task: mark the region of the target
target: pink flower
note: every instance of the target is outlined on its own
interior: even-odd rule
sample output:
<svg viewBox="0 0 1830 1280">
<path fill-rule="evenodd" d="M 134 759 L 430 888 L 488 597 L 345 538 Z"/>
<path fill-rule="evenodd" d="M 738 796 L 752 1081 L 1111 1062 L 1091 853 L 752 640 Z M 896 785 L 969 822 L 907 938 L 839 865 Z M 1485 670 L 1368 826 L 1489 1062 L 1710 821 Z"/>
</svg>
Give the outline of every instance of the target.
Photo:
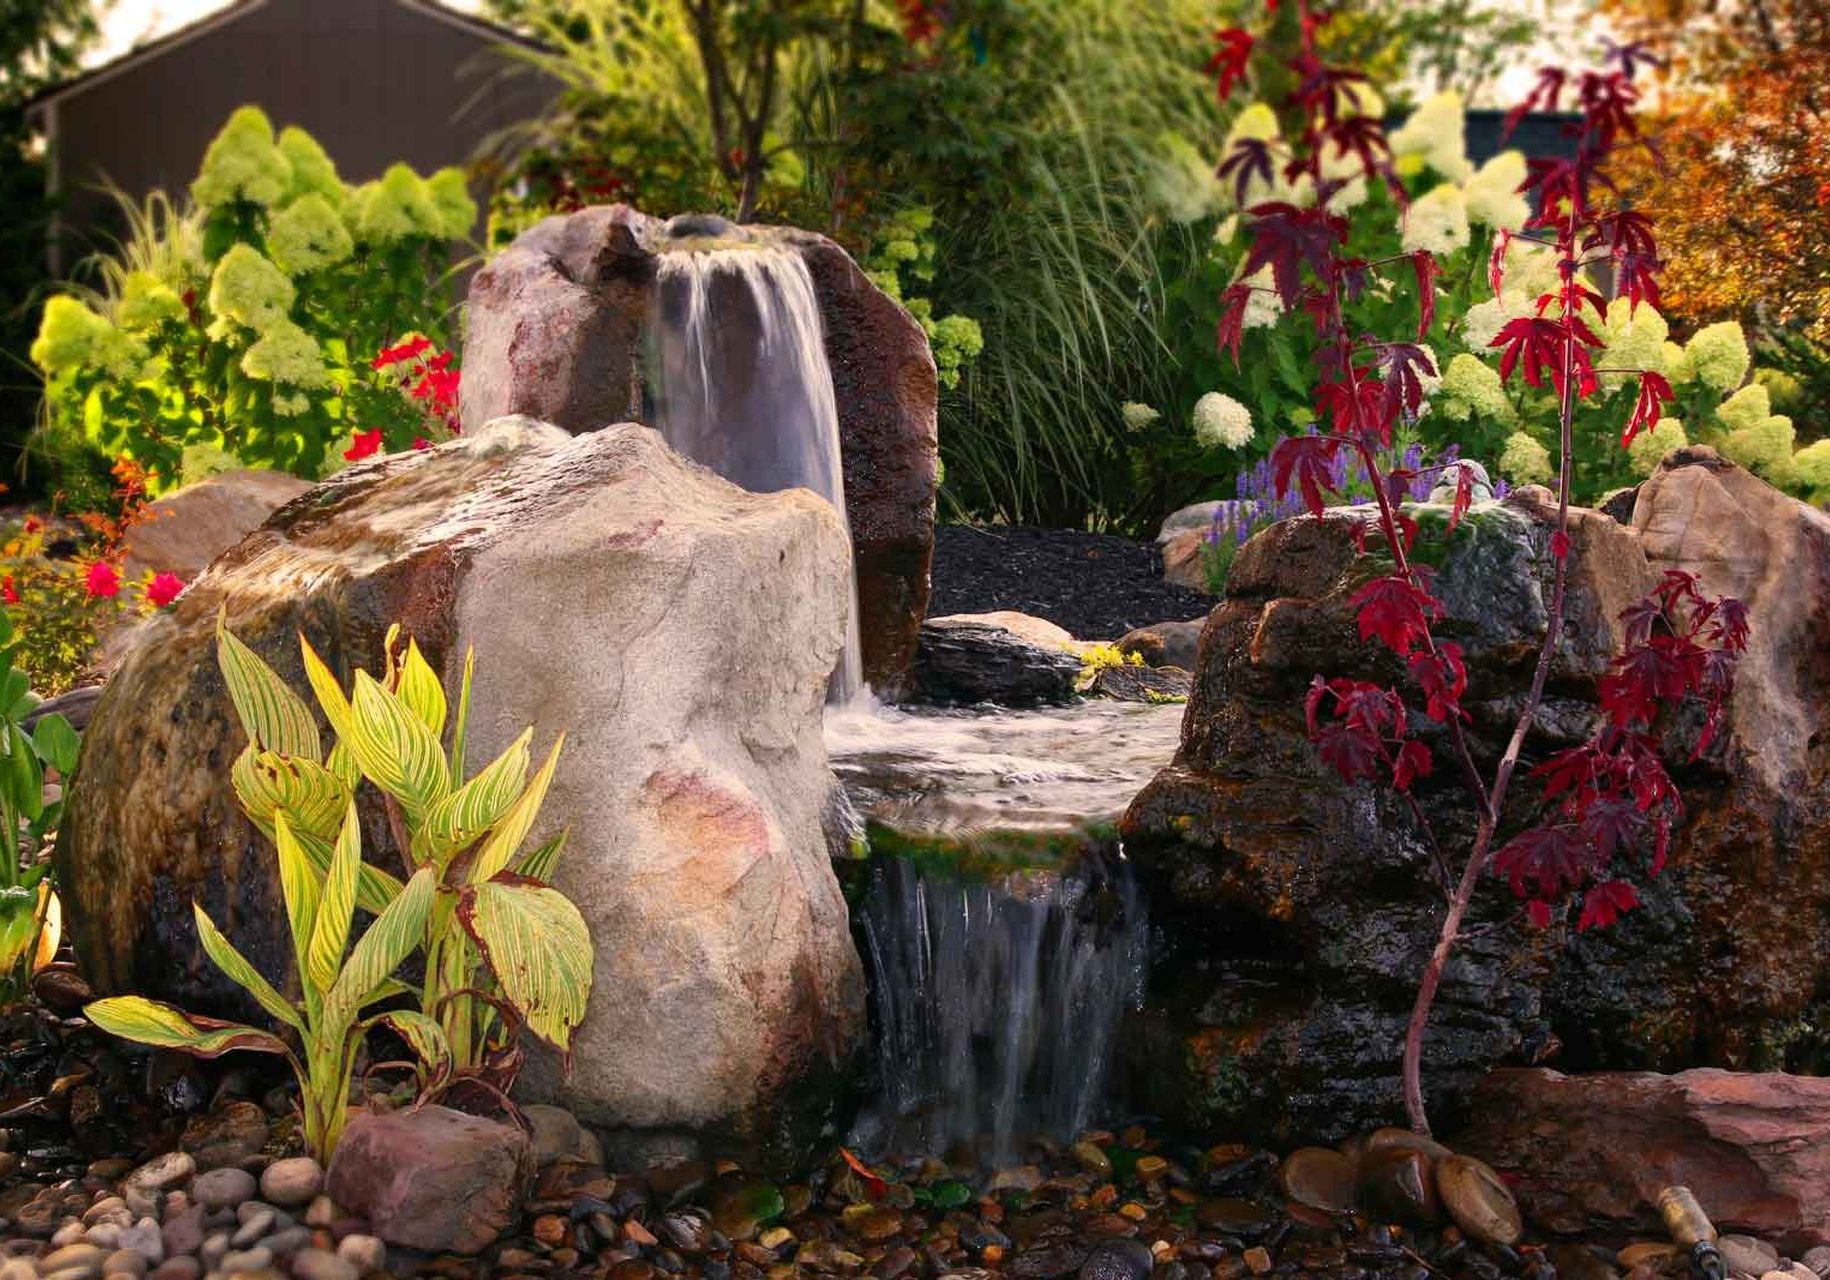
<svg viewBox="0 0 1830 1280">
<path fill-rule="evenodd" d="M 382 429 L 372 429 L 367 431 L 359 431 L 354 434 L 352 447 L 343 452 L 344 459 L 353 462 L 372 456 L 380 451 L 382 438 Z"/>
<path fill-rule="evenodd" d="M 118 595 L 121 583 L 119 573 L 105 561 L 95 561 L 88 570 L 85 583 L 88 594 L 93 597 L 113 598 Z"/>
<path fill-rule="evenodd" d="M 156 608 L 164 608 L 170 605 L 185 588 L 186 584 L 176 574 L 169 572 L 162 572 L 153 576 L 143 590 L 143 599 Z"/>
</svg>

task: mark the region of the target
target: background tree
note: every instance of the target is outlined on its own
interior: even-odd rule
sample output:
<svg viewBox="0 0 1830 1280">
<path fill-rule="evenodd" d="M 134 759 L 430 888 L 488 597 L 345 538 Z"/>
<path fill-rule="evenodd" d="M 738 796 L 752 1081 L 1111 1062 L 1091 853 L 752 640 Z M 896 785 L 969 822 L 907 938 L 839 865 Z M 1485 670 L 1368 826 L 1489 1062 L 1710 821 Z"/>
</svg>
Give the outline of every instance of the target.
<svg viewBox="0 0 1830 1280">
<path fill-rule="evenodd" d="M 1664 60 L 1658 132 L 1665 148 L 1663 169 L 1644 159 L 1628 177 L 1632 195 L 1661 208 L 1661 247 L 1667 258 L 1662 301 L 1667 312 L 1693 325 L 1736 319 L 1756 338 L 1763 362 L 1779 365 L 1802 379 L 1805 405 L 1830 402 L 1830 9 L 1819 0 L 1604 0 L 1610 15 L 1628 37 L 1644 40 Z M 1820 414 L 1794 413 L 1802 440 L 1825 433 Z"/>
<path fill-rule="evenodd" d="M 36 330 L 39 304 L 48 281 L 46 243 L 52 210 L 47 197 L 45 168 L 26 121 L 26 104 L 43 88 L 75 71 L 80 57 L 98 35 L 97 15 L 107 6 L 84 0 L 0 0 L 0 208 L 6 211 L 0 222 L 0 478 L 16 487 L 22 451 L 36 413 L 40 383 L 26 356 Z"/>
</svg>

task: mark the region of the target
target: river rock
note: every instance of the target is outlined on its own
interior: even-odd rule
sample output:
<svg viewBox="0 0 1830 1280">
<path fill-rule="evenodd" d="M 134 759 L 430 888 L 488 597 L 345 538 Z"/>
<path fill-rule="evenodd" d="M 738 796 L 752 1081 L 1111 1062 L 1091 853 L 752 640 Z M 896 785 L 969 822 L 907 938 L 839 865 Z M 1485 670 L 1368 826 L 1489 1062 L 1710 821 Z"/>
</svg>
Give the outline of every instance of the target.
<svg viewBox="0 0 1830 1280">
<path fill-rule="evenodd" d="M 1039 644 L 1001 626 L 962 618 L 946 620 L 930 619 L 922 624 L 914 674 L 915 685 L 920 699 L 941 705 L 993 704 L 1014 708 L 1067 704 L 1075 699 L 1075 683 L 1081 669 L 1080 657 L 1056 646 Z"/>
<path fill-rule="evenodd" d="M 208 477 L 147 504 L 123 536 L 125 576 L 135 580 L 147 573 L 171 572 L 187 582 L 199 575 L 212 561 L 266 521 L 278 509 L 309 490 L 312 483 L 281 471 L 235 470 Z"/>
<path fill-rule="evenodd" d="M 294 1208 L 308 1204 L 320 1191 L 323 1184 L 324 1170 L 313 1157 L 299 1156 L 277 1160 L 262 1172 L 259 1185 L 262 1196 L 269 1203 L 285 1208 Z"/>
<path fill-rule="evenodd" d="M 1663 1234 L 1657 1203 L 1660 1192 L 1673 1183 L 1689 1186 L 1719 1231 L 1771 1237 L 1790 1249 L 1830 1243 L 1830 1078 L 1698 1069 L 1671 1075 L 1617 1072 L 1570 1077 L 1544 1068 L 1494 1071 L 1475 1090 L 1471 1125 L 1456 1137 L 1457 1147 L 1480 1156 L 1508 1177 L 1530 1220 L 1554 1232 L 1631 1231 Z"/>
<path fill-rule="evenodd" d="M 1192 672 L 1197 665 L 1199 639 L 1205 624 L 1204 618 L 1184 621 L 1168 621 L 1133 630 L 1118 640 L 1115 647 L 1126 656 L 1136 654 L 1148 665 L 1154 667 L 1175 667 Z"/>
<path fill-rule="evenodd" d="M 1176 534 L 1161 545 L 1163 577 L 1169 583 L 1196 591 L 1207 592 L 1211 591 L 1204 552 L 1207 538 L 1207 529 L 1197 529 Z"/>
<path fill-rule="evenodd" d="M 216 562 L 175 607 L 150 621 L 155 642 L 136 649 L 96 708 L 57 859 L 67 922 L 88 973 L 104 991 L 136 990 L 205 1013 L 260 1016 L 200 953 L 189 908 L 195 898 L 260 970 L 283 983 L 291 955 L 272 847 L 239 813 L 226 768 L 245 743 L 214 662 L 216 611 L 297 690 L 305 689 L 296 636 L 302 630 L 347 684 L 352 668 L 379 669 L 387 624 L 399 619 L 454 690 L 467 646 L 477 655 L 469 759 L 489 761 L 531 723 L 538 746 L 569 735 L 536 835 L 571 828 L 556 884 L 579 904 L 595 940 L 594 990 L 568 1081 L 550 1059 L 531 1061 L 521 1080 L 530 1100 L 558 1100 L 588 1122 L 640 1141 L 692 1141 L 709 1134 L 739 1157 L 794 1149 L 825 1124 L 864 1030 L 863 988 L 843 899 L 825 852 L 820 815 L 831 784 L 821 734 L 824 689 L 841 645 L 849 587 L 843 527 L 829 506 L 805 491 L 750 495 L 673 455 L 653 432 L 633 424 L 576 437 L 525 419 L 508 419 L 434 449 L 378 459 L 337 474 Z M 367 856 L 398 867 L 384 814 L 366 813 Z"/>
<path fill-rule="evenodd" d="M 648 349 L 653 323 L 657 254 L 667 248 L 667 225 L 618 204 L 548 218 L 523 233 L 473 278 L 467 311 L 461 414 L 467 431 L 501 415 L 528 414 L 578 433 L 641 417 L 655 397 L 648 383 Z M 915 656 L 917 627 L 926 610 L 935 518 L 937 376 L 922 328 L 900 305 L 872 285 L 840 247 L 822 236 L 786 229 L 731 228 L 724 239 L 769 239 L 797 250 L 808 269 L 819 305 L 838 411 L 847 513 L 854 546 L 866 678 L 882 693 L 893 694 L 905 683 Z"/>
<path fill-rule="evenodd" d="M 1137 1105 L 1197 1131 L 1240 1131 L 1289 1143 L 1340 1138 L 1401 1116 L 1397 1069 L 1413 994 L 1438 932 L 1442 900 L 1429 845 L 1408 806 L 1385 785 L 1345 785 L 1320 762 L 1304 726 L 1303 695 L 1316 674 L 1389 682 L 1398 674 L 1389 652 L 1360 640 L 1350 596 L 1372 571 L 1355 546 L 1352 512 L 1279 521 L 1239 550 L 1226 600 L 1208 617 L 1178 757 L 1132 803 L 1121 830 L 1145 884 L 1156 947 L 1150 993 L 1126 1040 Z M 1426 1035 L 1423 1079 L 1432 1109 L 1453 1118 L 1487 1069 L 1559 1050 L 1566 1069 L 1756 1063 L 1772 1027 L 1802 1016 L 1830 976 L 1830 953 L 1774 942 L 1830 906 L 1830 768 L 1813 735 L 1830 719 L 1830 667 L 1818 656 L 1830 623 L 1830 518 L 1700 447 L 1671 453 L 1638 491 L 1629 527 L 1598 511 L 1573 510 L 1566 626 L 1541 716 L 1527 741 L 1515 802 L 1536 798 L 1529 770 L 1549 753 L 1584 740 L 1597 716 L 1597 684 L 1622 641 L 1618 614 L 1670 568 L 1696 572 L 1706 593 L 1735 595 L 1748 607 L 1752 632 L 1718 754 L 1692 765 L 1682 724 L 1669 745 L 1685 798 L 1665 874 L 1642 882 L 1642 906 L 1611 929 L 1531 928 L 1498 877 L 1478 891 Z M 1471 750 L 1490 767 L 1511 731 L 1546 623 L 1552 512 L 1532 490 L 1477 507 L 1449 539 L 1443 507 L 1420 507 L 1420 557 L 1438 570 L 1439 636 L 1460 642 L 1467 660 Z M 1451 757 L 1439 750 L 1435 774 L 1417 794 L 1443 849 L 1466 849 L 1474 810 Z"/>
<path fill-rule="evenodd" d="M 1187 671 L 1176 667 L 1127 664 L 1103 667 L 1097 671 L 1087 693 L 1120 701 L 1139 703 L 1159 703 L 1185 700 L 1192 689 L 1192 675 Z"/>
<path fill-rule="evenodd" d="M 1164 518 L 1155 537 L 1158 546 L 1163 546 L 1180 536 L 1190 533 L 1203 533 L 1211 527 L 1216 514 L 1226 503 L 1221 500 L 1210 500 L 1187 505 L 1177 509 Z"/>
<path fill-rule="evenodd" d="M 534 1173 L 532 1145 L 521 1128 L 434 1105 L 407 1111 L 353 1115 L 330 1162 L 326 1190 L 341 1207 L 368 1220 L 375 1235 L 387 1243 L 432 1252 L 477 1253 L 515 1221 Z"/>
</svg>

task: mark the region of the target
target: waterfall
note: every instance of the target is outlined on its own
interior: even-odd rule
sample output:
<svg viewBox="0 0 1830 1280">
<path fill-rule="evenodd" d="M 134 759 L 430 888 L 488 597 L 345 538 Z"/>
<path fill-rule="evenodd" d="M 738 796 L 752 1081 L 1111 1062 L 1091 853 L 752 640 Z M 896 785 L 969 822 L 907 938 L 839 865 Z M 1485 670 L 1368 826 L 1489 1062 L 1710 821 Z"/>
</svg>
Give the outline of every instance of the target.
<svg viewBox="0 0 1830 1280">
<path fill-rule="evenodd" d="M 1086 1128 L 1102 1100 L 1122 1014 L 1141 999 L 1147 952 L 1142 899 L 1122 858 L 1107 866 L 1088 858 L 1073 872 L 1015 871 L 994 880 L 974 880 L 900 856 L 880 859 L 855 919 L 864 960 L 870 972 L 880 1095 L 859 1122 L 853 1141 L 867 1151 L 894 1147 L 940 1153 L 959 1143 L 977 1143 L 981 1155 L 998 1162 L 1013 1159 L 1021 1139 L 1040 1134 L 1067 1141 Z"/>
<path fill-rule="evenodd" d="M 660 255 L 656 297 L 657 425 L 671 447 L 744 488 L 760 493 L 804 486 L 825 498 L 846 521 L 836 398 L 813 281 L 800 255 L 789 247 L 741 243 L 734 246 L 674 249 Z M 847 703 L 863 688 L 855 583 L 843 657 L 829 690 L 832 702 Z"/>
</svg>

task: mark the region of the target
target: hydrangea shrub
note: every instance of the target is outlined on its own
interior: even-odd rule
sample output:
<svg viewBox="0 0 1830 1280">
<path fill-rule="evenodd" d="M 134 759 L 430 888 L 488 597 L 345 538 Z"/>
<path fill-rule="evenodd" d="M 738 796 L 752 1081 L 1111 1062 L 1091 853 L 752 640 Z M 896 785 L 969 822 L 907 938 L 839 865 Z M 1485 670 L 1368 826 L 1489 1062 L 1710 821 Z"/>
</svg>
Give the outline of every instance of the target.
<svg viewBox="0 0 1830 1280">
<path fill-rule="evenodd" d="M 44 376 L 49 439 L 82 439 L 141 468 L 154 495 L 185 482 L 187 462 L 272 468 L 314 479 L 349 456 L 437 439 L 455 429 L 455 376 L 448 354 L 389 360 L 383 357 L 410 341 L 449 348 L 457 301 L 447 287 L 456 248 L 468 241 L 477 213 L 461 171 L 447 168 L 426 179 L 400 164 L 366 185 L 346 185 L 317 141 L 295 126 L 277 133 L 262 110 L 239 108 L 209 146 L 189 196 L 202 230 L 197 252 L 152 253 L 131 245 L 101 267 L 106 287 L 95 295 L 61 294 L 48 299 L 30 356 Z"/>
</svg>

